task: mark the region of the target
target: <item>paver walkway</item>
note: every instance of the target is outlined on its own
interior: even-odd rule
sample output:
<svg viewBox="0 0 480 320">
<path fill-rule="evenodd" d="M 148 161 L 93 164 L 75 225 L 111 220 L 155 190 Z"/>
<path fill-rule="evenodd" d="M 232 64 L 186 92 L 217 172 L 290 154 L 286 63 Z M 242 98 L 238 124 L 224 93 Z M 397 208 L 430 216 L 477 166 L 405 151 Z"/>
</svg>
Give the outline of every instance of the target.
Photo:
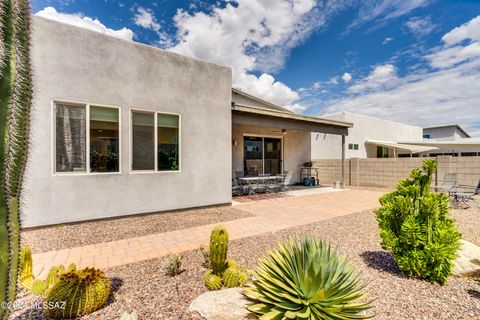
<svg viewBox="0 0 480 320">
<path fill-rule="evenodd" d="M 233 240 L 313 223 L 331 218 L 371 209 L 378 207 L 378 199 L 381 194 L 380 192 L 360 190 L 346 190 L 341 192 L 324 193 L 312 195 L 274 199 L 239 205 L 236 208 L 253 213 L 255 217 L 233 220 L 220 223 L 228 229 L 230 239 Z M 34 266 L 34 273 L 44 277 L 52 265 L 75 263 L 79 267 L 94 267 L 103 269 L 107 268 L 165 256 L 174 253 L 180 253 L 198 248 L 202 244 L 208 244 L 211 230 L 215 225 L 211 224 L 185 229 L 120 240 L 41 253 L 33 255 Z"/>
</svg>

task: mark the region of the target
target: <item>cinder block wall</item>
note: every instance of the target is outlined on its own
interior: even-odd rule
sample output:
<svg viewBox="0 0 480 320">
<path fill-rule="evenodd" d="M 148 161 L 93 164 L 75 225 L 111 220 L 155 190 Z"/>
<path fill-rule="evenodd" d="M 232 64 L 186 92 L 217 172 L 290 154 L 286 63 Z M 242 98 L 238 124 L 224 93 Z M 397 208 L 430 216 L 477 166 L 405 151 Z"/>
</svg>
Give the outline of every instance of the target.
<svg viewBox="0 0 480 320">
<path fill-rule="evenodd" d="M 473 186 L 477 186 L 479 182 L 480 178 L 480 157 L 460 157 L 442 156 L 438 158 L 438 162 L 437 179 L 439 183 L 443 180 L 444 175 L 448 172 L 452 172 L 457 174 L 457 184 L 464 185 Z"/>
<path fill-rule="evenodd" d="M 359 158 L 345 159 L 346 185 L 356 186 L 394 187 L 399 180 L 407 178 L 412 169 L 420 167 L 426 158 L 388 158 L 384 159 L 370 158 L 359 159 Z M 441 184 L 445 173 L 450 172 L 457 173 L 458 184 L 475 186 L 479 183 L 480 177 L 480 157 L 460 157 L 442 156 L 437 158 L 438 164 L 438 169 L 435 176 L 435 184 Z M 341 180 L 341 159 L 322 159 L 320 160 L 313 160 L 315 167 L 319 167 L 319 178 L 321 184 L 330 185 L 336 180 Z"/>
<path fill-rule="evenodd" d="M 342 181 L 341 163 L 341 159 L 322 159 L 320 160 L 312 160 L 314 163 L 314 167 L 318 167 L 319 177 L 320 184 L 329 185 L 333 185 L 335 180 Z M 346 184 L 349 184 L 350 168 L 349 161 L 345 159 L 345 174 Z"/>
</svg>

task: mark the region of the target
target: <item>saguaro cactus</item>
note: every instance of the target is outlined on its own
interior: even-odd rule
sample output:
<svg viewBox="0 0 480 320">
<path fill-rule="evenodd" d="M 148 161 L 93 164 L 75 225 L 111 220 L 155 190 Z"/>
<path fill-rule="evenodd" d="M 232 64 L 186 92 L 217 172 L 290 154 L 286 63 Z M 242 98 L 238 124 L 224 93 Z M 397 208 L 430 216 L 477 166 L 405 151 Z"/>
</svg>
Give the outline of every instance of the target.
<svg viewBox="0 0 480 320">
<path fill-rule="evenodd" d="M 226 262 L 228 246 L 228 233 L 226 229 L 222 226 L 216 226 L 212 231 L 210 239 L 210 259 L 212 268 L 214 274 L 218 275 L 222 274 L 226 267 Z"/>
<path fill-rule="evenodd" d="M 20 223 L 19 214 L 20 197 L 23 177 L 27 157 L 29 125 L 32 90 L 30 63 L 30 6 L 28 0 L 0 0 L 0 125 L 0 264 L 0 302 L 11 302 L 15 299 L 19 262 Z M 6 319 L 8 315 L 8 308 L 0 308 L 0 319 Z"/>
</svg>

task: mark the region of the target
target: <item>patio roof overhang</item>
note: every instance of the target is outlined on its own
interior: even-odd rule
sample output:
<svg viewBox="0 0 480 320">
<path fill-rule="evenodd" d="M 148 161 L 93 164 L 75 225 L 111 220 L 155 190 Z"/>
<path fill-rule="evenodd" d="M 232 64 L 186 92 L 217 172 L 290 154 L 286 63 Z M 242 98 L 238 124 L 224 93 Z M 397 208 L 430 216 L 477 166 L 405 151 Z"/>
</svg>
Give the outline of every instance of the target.
<svg viewBox="0 0 480 320">
<path fill-rule="evenodd" d="M 232 103 L 232 124 L 248 125 L 273 128 L 279 128 L 289 130 L 293 130 L 332 134 L 341 135 L 348 135 L 348 128 L 354 127 L 352 123 L 327 119 L 323 118 L 303 115 L 287 111 L 283 111 L 251 106 L 236 104 L 238 103 Z"/>
<path fill-rule="evenodd" d="M 424 146 L 407 144 L 399 143 L 391 141 L 385 141 L 371 140 L 367 139 L 365 143 L 369 144 L 391 148 L 400 151 L 405 151 L 413 154 L 418 153 L 440 149 L 438 147 L 428 146 L 430 147 Z"/>
</svg>

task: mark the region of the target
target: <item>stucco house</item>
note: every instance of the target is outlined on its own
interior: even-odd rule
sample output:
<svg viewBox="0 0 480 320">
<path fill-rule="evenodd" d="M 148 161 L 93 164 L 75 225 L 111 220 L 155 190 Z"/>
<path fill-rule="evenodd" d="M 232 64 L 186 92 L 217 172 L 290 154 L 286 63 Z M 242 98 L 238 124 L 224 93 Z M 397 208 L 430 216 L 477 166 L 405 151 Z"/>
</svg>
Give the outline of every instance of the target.
<svg viewBox="0 0 480 320">
<path fill-rule="evenodd" d="M 34 76 L 34 90 L 30 147 L 23 198 L 23 227 L 29 227 L 187 208 L 231 203 L 232 177 L 235 171 L 254 170 L 258 173 L 294 172 L 305 161 L 310 160 L 310 134 L 316 132 L 345 136 L 352 124 L 347 122 L 300 115 L 236 89 L 232 89 L 231 68 L 198 60 L 137 43 L 125 41 L 92 31 L 34 16 L 31 53 Z M 340 141 L 336 147 L 341 151 L 342 145 Z"/>
<path fill-rule="evenodd" d="M 412 141 L 423 142 L 422 136 L 423 128 L 419 127 L 365 115 L 348 112 L 341 112 L 333 114 L 321 116 L 324 118 L 353 123 L 353 127 L 349 130 L 349 134 L 346 138 L 346 158 L 389 158 L 401 156 L 419 155 L 424 152 L 438 149 L 435 147 L 428 147 L 404 143 L 399 145 L 398 141 Z M 341 150 L 333 146 L 340 144 L 340 137 L 331 135 L 314 133 L 311 137 L 312 143 L 312 159 L 341 159 Z"/>
<path fill-rule="evenodd" d="M 469 156 L 480 156 L 480 137 L 472 137 L 459 125 L 454 124 L 452 125 L 444 125 L 428 127 L 423 129 L 423 140 L 420 142 L 404 140 L 405 143 L 420 144 L 423 146 L 434 147 L 438 149 L 427 152 L 421 154 L 427 156 L 433 156 L 448 155 L 464 157 Z"/>
<path fill-rule="evenodd" d="M 443 155 L 462 156 L 480 156 L 480 138 L 471 137 L 465 130 L 458 125 L 451 125 L 435 126 L 423 128 L 389 120 L 348 112 L 341 112 L 322 116 L 324 118 L 348 122 L 353 124 L 346 139 L 346 158 L 384 158 L 407 157 L 434 157 Z M 313 133 L 311 137 L 312 151 L 312 159 L 341 159 L 341 149 L 335 148 L 340 142 L 341 137 L 333 135 Z"/>
</svg>

